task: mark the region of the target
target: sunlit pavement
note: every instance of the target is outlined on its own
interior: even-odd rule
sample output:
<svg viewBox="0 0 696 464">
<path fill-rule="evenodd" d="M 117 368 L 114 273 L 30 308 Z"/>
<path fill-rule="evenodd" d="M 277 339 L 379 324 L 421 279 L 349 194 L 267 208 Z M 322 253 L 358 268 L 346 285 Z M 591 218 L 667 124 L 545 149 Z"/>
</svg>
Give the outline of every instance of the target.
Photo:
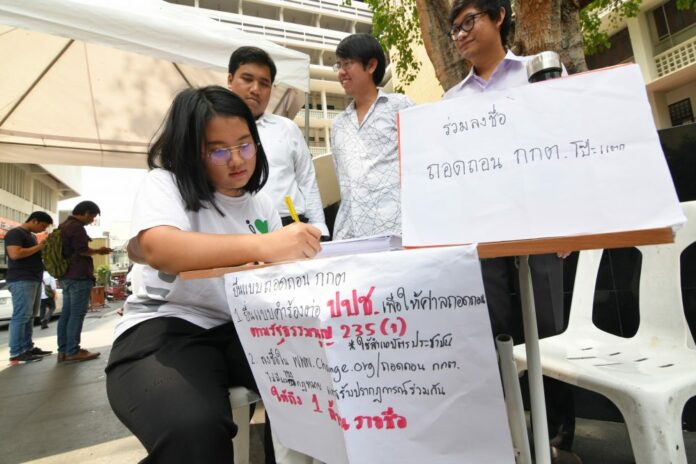
<svg viewBox="0 0 696 464">
<path fill-rule="evenodd" d="M 101 356 L 96 360 L 72 364 L 56 364 L 56 319 L 45 331 L 35 326 L 33 339 L 38 347 L 55 352 L 39 362 L 16 366 L 8 366 L 7 326 L 0 328 L 0 463 L 8 464 L 21 463 L 136 463 L 146 455 L 142 446 L 118 420 L 113 413 L 106 398 L 104 369 L 108 359 L 114 327 L 119 317 L 115 312 L 122 304 L 116 303 L 99 311 L 88 313 L 84 326 L 81 343 L 84 348 L 101 352 Z M 634 462 L 626 429 L 623 423 L 578 419 L 575 448 L 585 464 L 628 464 Z M 251 460 L 253 464 L 263 464 L 260 430 L 262 426 L 252 426 Z M 696 462 L 696 432 L 686 432 L 685 436 L 686 450 L 690 462 Z"/>
</svg>

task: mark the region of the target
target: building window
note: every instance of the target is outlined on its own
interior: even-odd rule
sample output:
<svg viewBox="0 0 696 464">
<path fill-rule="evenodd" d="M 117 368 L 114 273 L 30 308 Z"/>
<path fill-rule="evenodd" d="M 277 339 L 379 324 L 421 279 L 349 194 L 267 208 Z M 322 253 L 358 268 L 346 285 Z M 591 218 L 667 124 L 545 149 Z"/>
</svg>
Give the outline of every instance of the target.
<svg viewBox="0 0 696 464">
<path fill-rule="evenodd" d="M 677 0 L 671 0 L 652 11 L 658 38 L 658 42 L 679 32 L 696 23 L 696 12 L 692 9 L 681 10 L 677 9 Z"/>
<path fill-rule="evenodd" d="M 40 207 L 45 210 L 52 211 L 57 209 L 57 201 L 54 194 L 53 190 L 48 186 L 38 180 L 34 180 L 34 198 L 33 202 Z"/>
<path fill-rule="evenodd" d="M 26 200 L 30 200 L 30 185 L 27 174 L 24 170 L 14 165 L 5 163 L 0 163 L 0 188 L 14 195 Z"/>
<path fill-rule="evenodd" d="M 693 109 L 689 98 L 685 99 L 672 104 L 668 105 L 669 112 L 671 120 L 672 126 L 677 126 L 681 125 L 685 123 L 694 122 Z"/>
<path fill-rule="evenodd" d="M 631 60 L 633 53 L 628 30 L 629 29 L 625 28 L 620 31 L 609 38 L 610 43 L 610 47 L 598 53 L 586 57 L 586 61 L 589 69 L 596 69 L 616 65 Z"/>
</svg>

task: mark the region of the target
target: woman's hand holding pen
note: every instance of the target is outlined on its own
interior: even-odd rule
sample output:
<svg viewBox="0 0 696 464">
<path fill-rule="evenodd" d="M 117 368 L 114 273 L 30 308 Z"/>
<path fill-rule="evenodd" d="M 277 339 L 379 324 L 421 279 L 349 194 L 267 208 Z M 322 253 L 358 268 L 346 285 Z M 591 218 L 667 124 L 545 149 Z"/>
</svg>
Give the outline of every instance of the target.
<svg viewBox="0 0 696 464">
<path fill-rule="evenodd" d="M 293 223 L 279 230 L 268 234 L 264 236 L 265 240 L 263 252 L 265 258 L 261 261 L 269 262 L 293 259 L 314 257 L 321 248 L 320 243 L 321 231 L 315 227 L 307 224 L 299 223 Z"/>
</svg>

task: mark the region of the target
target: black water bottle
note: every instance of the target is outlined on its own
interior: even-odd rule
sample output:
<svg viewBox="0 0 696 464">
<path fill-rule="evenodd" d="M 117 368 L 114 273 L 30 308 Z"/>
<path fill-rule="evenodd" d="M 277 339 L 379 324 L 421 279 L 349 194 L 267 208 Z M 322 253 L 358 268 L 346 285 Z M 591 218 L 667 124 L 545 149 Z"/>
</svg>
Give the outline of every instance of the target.
<svg viewBox="0 0 696 464">
<path fill-rule="evenodd" d="M 532 83 L 560 77 L 562 73 L 562 67 L 559 54 L 553 51 L 545 51 L 536 55 L 526 63 L 526 68 L 529 82 Z"/>
</svg>

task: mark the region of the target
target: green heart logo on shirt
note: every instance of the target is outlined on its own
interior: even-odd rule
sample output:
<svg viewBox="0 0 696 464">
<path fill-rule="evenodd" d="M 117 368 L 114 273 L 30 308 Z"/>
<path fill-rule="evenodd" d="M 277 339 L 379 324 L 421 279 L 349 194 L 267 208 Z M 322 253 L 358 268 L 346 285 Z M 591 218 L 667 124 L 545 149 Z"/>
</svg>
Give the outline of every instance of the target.
<svg viewBox="0 0 696 464">
<path fill-rule="evenodd" d="M 256 228 L 260 233 L 264 234 L 268 233 L 268 223 L 266 220 L 256 219 L 254 223 Z"/>
</svg>

